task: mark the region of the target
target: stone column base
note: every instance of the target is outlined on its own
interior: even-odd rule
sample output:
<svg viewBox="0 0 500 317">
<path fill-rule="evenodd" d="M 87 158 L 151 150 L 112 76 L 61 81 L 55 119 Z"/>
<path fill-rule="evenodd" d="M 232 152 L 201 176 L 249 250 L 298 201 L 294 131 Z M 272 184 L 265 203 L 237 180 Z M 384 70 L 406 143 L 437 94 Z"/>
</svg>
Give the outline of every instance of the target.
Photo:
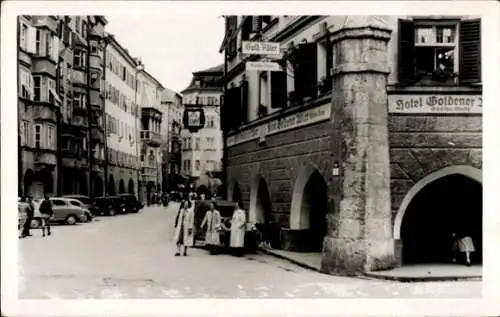
<svg viewBox="0 0 500 317">
<path fill-rule="evenodd" d="M 367 272 L 391 269 L 397 266 L 393 252 L 394 241 L 392 239 L 380 240 L 353 239 L 343 238 L 325 237 L 324 241 L 323 254 L 321 266 L 321 271 L 331 274 L 335 274 L 351 276 L 361 275 Z"/>
</svg>

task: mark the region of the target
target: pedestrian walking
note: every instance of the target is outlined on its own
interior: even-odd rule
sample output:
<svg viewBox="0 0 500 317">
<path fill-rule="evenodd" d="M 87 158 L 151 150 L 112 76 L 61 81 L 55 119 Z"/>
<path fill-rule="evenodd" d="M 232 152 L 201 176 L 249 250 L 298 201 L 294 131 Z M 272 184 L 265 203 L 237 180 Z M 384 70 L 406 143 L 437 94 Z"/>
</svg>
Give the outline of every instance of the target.
<svg viewBox="0 0 500 317">
<path fill-rule="evenodd" d="M 206 213 L 200 227 L 202 228 L 206 225 L 207 227 L 205 235 L 205 242 L 210 251 L 211 256 L 217 254 L 217 249 L 220 245 L 220 235 L 219 230 L 220 232 L 222 226 L 221 221 L 221 216 L 219 211 L 215 209 L 214 203 L 210 203 L 210 208 Z"/>
<path fill-rule="evenodd" d="M 230 231 L 231 231 L 230 236 L 230 245 L 232 252 L 234 256 L 243 256 L 244 242 L 246 221 L 246 217 L 245 212 L 241 207 L 240 203 L 236 201 L 235 205 L 235 209 L 232 216 Z"/>
<path fill-rule="evenodd" d="M 31 236 L 30 231 L 31 223 L 34 217 L 34 205 L 30 196 L 26 196 L 24 200 L 25 204 L 25 210 L 26 216 L 25 221 L 23 225 L 22 237 L 25 238 L 23 237 Z"/>
<path fill-rule="evenodd" d="M 188 200 L 182 202 L 178 213 L 176 217 L 175 224 L 175 234 L 174 238 L 176 243 L 177 249 L 175 256 L 180 256 L 181 247 L 185 247 L 184 248 L 183 256 L 187 256 L 187 252 L 188 246 L 192 246 L 194 243 L 193 229 L 194 225 L 194 209 L 192 203 Z"/>
<path fill-rule="evenodd" d="M 41 203 L 40 207 L 39 208 L 41 216 L 41 224 L 42 236 L 45 237 L 45 232 L 47 229 L 47 235 L 51 235 L 50 219 L 53 215 L 52 203 L 51 202 L 48 195 L 44 194 L 44 199 Z"/>
<path fill-rule="evenodd" d="M 453 233 L 453 241 L 454 239 L 453 246 L 453 263 L 457 263 L 457 256 L 458 252 L 465 254 L 465 265 L 470 266 L 471 264 L 471 253 L 475 252 L 474 244 L 471 236 L 466 232 L 459 232 L 457 233 Z"/>
</svg>

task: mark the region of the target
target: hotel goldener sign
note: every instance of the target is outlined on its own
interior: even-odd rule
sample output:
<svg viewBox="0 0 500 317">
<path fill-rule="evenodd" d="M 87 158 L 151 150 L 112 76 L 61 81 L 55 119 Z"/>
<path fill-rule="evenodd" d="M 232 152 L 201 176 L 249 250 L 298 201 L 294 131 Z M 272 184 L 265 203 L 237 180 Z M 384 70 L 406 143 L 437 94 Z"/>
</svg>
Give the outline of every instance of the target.
<svg viewBox="0 0 500 317">
<path fill-rule="evenodd" d="M 482 114 L 482 95 L 442 95 L 434 94 L 432 95 L 426 94 L 424 95 L 388 95 L 388 107 L 389 113 L 416 114 L 430 114 L 434 113 L 443 114 Z"/>
<path fill-rule="evenodd" d="M 186 107 L 184 111 L 183 119 L 183 123 L 184 127 L 190 131 L 191 133 L 195 133 L 199 131 L 200 129 L 204 127 L 205 123 L 205 117 L 204 110 L 201 108 L 192 108 Z"/>
</svg>

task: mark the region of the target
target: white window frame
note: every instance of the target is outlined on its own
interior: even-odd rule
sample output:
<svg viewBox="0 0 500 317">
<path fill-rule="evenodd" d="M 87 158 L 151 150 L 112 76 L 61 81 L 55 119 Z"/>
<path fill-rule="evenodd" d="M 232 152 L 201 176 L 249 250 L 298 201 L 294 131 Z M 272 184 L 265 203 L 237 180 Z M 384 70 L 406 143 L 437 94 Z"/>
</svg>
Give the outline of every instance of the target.
<svg viewBox="0 0 500 317">
<path fill-rule="evenodd" d="M 50 33 L 50 32 L 46 34 L 46 55 L 44 56 L 53 57 L 53 53 L 54 39 Z"/>
<path fill-rule="evenodd" d="M 50 149 L 54 149 L 56 146 L 56 129 L 55 125 L 53 125 L 49 124 L 47 127 L 47 138 L 48 148 Z"/>
<path fill-rule="evenodd" d="M 20 46 L 23 50 L 27 51 L 28 49 L 28 42 L 29 32 L 28 25 L 22 22 L 21 23 L 20 42 Z"/>
<path fill-rule="evenodd" d="M 414 43 L 416 50 L 420 47 L 447 48 L 455 48 L 453 53 L 454 57 L 453 65 L 454 63 L 453 69 L 454 73 L 459 72 L 459 26 L 459 22 L 453 21 L 415 21 L 414 25 L 415 35 Z M 449 27 L 454 28 L 455 35 L 453 43 L 440 43 L 436 41 L 437 37 L 437 27 Z M 417 37 L 418 35 L 416 30 L 420 28 L 432 28 L 433 37 L 433 41 L 427 43 L 419 43 Z M 437 62 L 435 54 L 434 57 L 434 70 L 437 70 Z"/>
<path fill-rule="evenodd" d="M 35 124 L 33 134 L 34 132 L 34 147 L 37 148 L 42 148 L 42 125 L 40 124 Z M 38 141 L 37 139 L 38 136 Z"/>
</svg>

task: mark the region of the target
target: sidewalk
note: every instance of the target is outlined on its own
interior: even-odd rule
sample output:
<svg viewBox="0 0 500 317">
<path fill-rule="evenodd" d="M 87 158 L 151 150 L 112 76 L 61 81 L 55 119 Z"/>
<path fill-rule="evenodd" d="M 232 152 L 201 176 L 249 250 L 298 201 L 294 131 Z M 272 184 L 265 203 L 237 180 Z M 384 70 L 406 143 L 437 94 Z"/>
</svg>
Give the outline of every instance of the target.
<svg viewBox="0 0 500 317">
<path fill-rule="evenodd" d="M 478 281 L 482 280 L 482 265 L 476 265 L 469 267 L 464 265 L 452 264 L 423 264 L 421 265 L 408 265 L 391 270 L 365 273 L 365 277 L 375 279 L 379 279 L 404 282 L 420 282 L 443 281 L 464 281 L 462 280 Z M 321 273 L 321 253 L 302 253 L 279 250 L 259 248 L 259 252 L 275 256 L 276 257 L 287 260 L 295 264 Z"/>
</svg>

